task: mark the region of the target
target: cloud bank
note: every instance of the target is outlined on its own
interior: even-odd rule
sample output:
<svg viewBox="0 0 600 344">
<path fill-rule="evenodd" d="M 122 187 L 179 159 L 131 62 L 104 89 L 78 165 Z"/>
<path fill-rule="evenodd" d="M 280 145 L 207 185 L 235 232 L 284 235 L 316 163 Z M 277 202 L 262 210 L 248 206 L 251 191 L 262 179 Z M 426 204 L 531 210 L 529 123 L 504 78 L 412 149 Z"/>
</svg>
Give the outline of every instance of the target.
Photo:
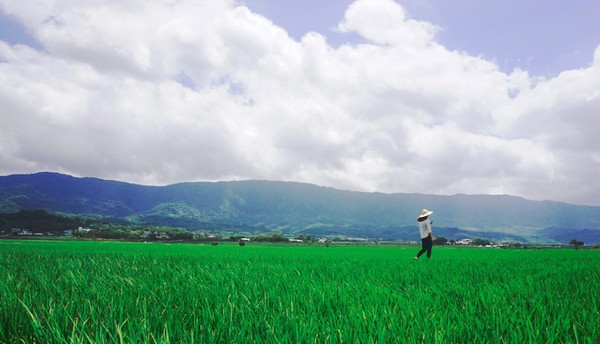
<svg viewBox="0 0 600 344">
<path fill-rule="evenodd" d="M 360 191 L 481 194 L 504 193 L 540 200 L 547 199 L 600 206 L 600 135 L 600 47 L 585 68 L 567 71 L 550 80 L 533 79 L 523 69 L 504 74 L 493 61 L 448 49 L 436 42 L 436 25 L 411 19 L 401 5 L 391 0 L 356 0 L 346 11 L 337 29 L 362 36 L 366 43 L 332 48 L 322 34 L 311 32 L 296 41 L 281 28 L 233 1 L 213 0 L 114 1 L 84 2 L 75 0 L 31 1 L 0 1 L 1 11 L 20 20 L 44 49 L 37 50 L 27 46 L 0 41 L 0 173 L 7 174 L 47 170 L 147 184 L 165 184 L 184 181 L 250 179 L 291 180 Z"/>
</svg>

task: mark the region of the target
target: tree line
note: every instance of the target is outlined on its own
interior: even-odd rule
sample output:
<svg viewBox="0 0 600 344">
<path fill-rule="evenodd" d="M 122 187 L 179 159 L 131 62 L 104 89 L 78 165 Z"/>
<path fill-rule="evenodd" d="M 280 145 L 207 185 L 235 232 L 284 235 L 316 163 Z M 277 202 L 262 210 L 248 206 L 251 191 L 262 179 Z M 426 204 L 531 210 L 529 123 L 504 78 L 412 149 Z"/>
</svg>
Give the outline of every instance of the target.
<svg viewBox="0 0 600 344">
<path fill-rule="evenodd" d="M 14 213 L 0 213 L 0 231 L 11 234 L 38 233 L 57 235 L 71 235 L 75 237 L 92 238 L 121 239 L 161 239 L 184 240 L 194 239 L 194 233 L 188 231 L 182 228 L 178 228 L 158 226 L 143 226 L 132 224 L 124 224 L 112 223 L 76 217 L 68 217 L 49 213 L 45 210 L 24 210 Z M 198 239 L 202 236 L 198 234 Z"/>
<path fill-rule="evenodd" d="M 158 226 L 141 225 L 125 223 L 115 223 L 72 217 L 67 217 L 49 213 L 45 210 L 23 210 L 16 213 L 0 213 L 0 232 L 17 235 L 40 233 L 38 234 L 65 235 L 81 238 L 91 238 L 137 240 L 151 241 L 156 240 L 195 241 L 220 241 L 224 240 L 235 241 L 241 241 L 241 236 L 222 237 L 221 235 L 202 232 L 193 232 L 180 227 Z M 260 234 L 252 238 L 252 241 L 263 242 L 286 242 L 290 240 L 279 233 L 273 234 Z M 310 235 L 305 238 L 310 240 Z"/>
<path fill-rule="evenodd" d="M 8 231 L 14 228 L 27 229 L 31 230 L 33 232 L 58 232 L 65 229 L 74 228 L 87 225 L 87 221 L 78 218 L 74 218 L 51 214 L 44 210 L 23 210 L 16 213 L 0 213 L 0 230 Z"/>
</svg>

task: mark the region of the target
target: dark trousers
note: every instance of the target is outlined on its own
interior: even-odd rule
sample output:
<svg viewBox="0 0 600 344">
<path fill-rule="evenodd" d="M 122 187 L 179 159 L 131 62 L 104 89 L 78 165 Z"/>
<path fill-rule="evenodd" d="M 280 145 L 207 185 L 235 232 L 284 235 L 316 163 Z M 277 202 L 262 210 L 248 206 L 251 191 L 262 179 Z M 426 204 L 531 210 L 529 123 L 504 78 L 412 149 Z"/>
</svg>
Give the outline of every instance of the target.
<svg viewBox="0 0 600 344">
<path fill-rule="evenodd" d="M 417 258 L 421 256 L 423 253 L 427 252 L 427 258 L 430 258 L 433 244 L 431 237 L 432 236 L 428 236 L 428 237 L 421 239 L 422 243 L 422 249 L 418 252 L 417 257 Z"/>
</svg>

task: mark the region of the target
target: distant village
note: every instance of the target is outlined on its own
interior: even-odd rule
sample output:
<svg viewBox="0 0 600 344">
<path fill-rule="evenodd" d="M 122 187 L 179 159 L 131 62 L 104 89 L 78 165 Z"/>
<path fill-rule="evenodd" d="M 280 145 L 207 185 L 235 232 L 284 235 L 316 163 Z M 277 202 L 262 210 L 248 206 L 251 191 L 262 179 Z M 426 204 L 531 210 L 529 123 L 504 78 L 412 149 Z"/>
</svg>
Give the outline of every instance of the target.
<svg viewBox="0 0 600 344">
<path fill-rule="evenodd" d="M 96 229 L 81 227 L 59 231 L 47 231 L 43 232 L 26 229 L 13 228 L 9 231 L 5 230 L 0 231 L 0 237 L 7 238 L 23 238 L 34 237 L 114 239 L 142 241 L 209 241 L 213 242 L 226 241 L 238 242 L 242 245 L 253 242 L 304 243 L 315 243 L 328 245 L 334 243 L 360 243 L 403 244 L 420 244 L 416 241 L 400 241 L 386 240 L 382 241 L 364 238 L 340 236 L 319 236 L 301 235 L 294 237 L 287 237 L 277 233 L 271 234 L 262 233 L 253 235 L 231 232 L 232 233 L 203 231 L 193 232 L 178 228 L 158 227 L 153 227 L 145 230 L 125 228 Z M 487 240 L 466 238 L 459 240 L 450 240 L 440 237 L 435 240 L 436 245 L 446 245 L 473 246 L 494 248 L 513 247 L 521 247 L 520 243 L 494 243 Z"/>
</svg>

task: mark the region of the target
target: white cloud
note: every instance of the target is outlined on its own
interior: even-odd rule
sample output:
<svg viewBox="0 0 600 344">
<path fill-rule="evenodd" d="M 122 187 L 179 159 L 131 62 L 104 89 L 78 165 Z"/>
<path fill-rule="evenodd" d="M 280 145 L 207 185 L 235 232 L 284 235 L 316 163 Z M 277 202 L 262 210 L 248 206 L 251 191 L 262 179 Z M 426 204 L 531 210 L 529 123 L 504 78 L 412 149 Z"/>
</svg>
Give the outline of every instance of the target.
<svg viewBox="0 0 600 344">
<path fill-rule="evenodd" d="M 357 0 L 348 8 L 345 14 L 345 20 L 338 27 L 342 32 L 347 31 L 355 31 L 364 37 L 376 43 L 382 44 L 401 45 L 420 47 L 431 43 L 437 28 L 430 23 L 417 21 L 407 18 L 404 9 L 392 0 Z"/>
<path fill-rule="evenodd" d="M 88 2 L 55 0 L 42 2 L 0 1 L 0 9 L 22 20 L 46 51 L 0 42 L 0 174 L 50 170 L 153 184 L 183 181 L 257 178 L 302 181 L 342 188 L 386 192 L 461 193 L 508 193 L 536 199 L 551 199 L 600 205 L 600 182 L 595 182 L 600 166 L 597 117 L 600 109 L 600 48 L 596 50 L 593 65 L 586 69 L 567 71 L 550 80 L 532 80 L 526 71 L 516 70 L 509 75 L 500 72 L 496 63 L 445 48 L 435 41 L 436 25 L 409 19 L 401 6 L 390 0 L 358 0 L 349 7 L 339 29 L 364 36 L 368 43 L 332 48 L 319 33 L 308 33 L 298 42 L 267 19 L 229 1 L 120 1 Z"/>
</svg>

